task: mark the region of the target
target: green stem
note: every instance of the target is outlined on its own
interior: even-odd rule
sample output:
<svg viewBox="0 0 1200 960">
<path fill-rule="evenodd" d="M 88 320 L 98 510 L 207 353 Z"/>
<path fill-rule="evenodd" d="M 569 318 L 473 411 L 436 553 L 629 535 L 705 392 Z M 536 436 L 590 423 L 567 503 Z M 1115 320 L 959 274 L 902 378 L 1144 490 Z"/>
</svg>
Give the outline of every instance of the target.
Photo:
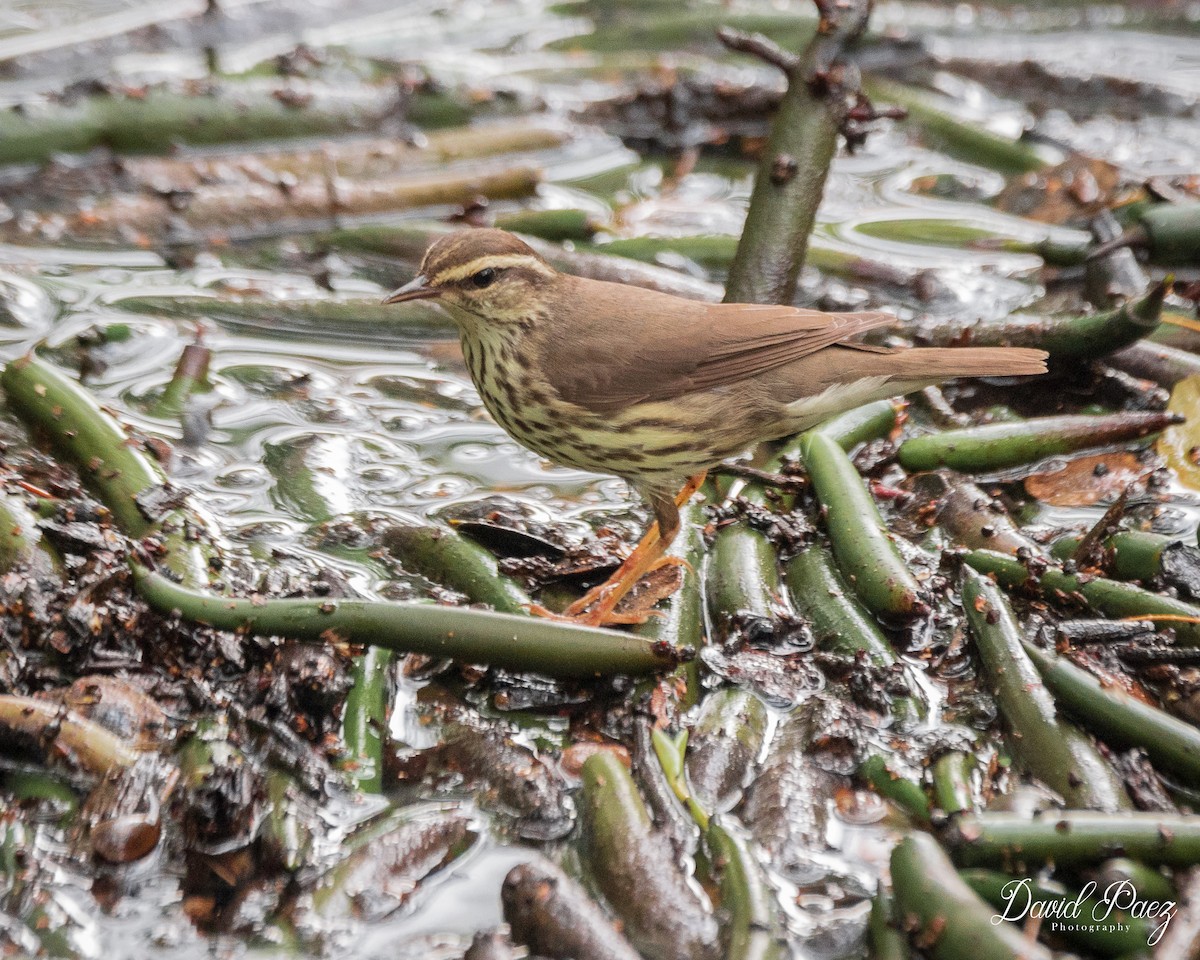
<svg viewBox="0 0 1200 960">
<path fill-rule="evenodd" d="M 1053 655 L 1025 642 L 1026 652 L 1059 704 L 1112 746 L 1139 747 L 1145 750 L 1153 762 L 1182 776 L 1193 786 L 1200 786 L 1200 730 L 1122 691 L 1106 686 L 1093 676 L 1063 657 Z"/>
<path fill-rule="evenodd" d="M 897 420 L 897 406 L 892 400 L 881 400 L 852 409 L 827 420 L 812 431 L 828 436 L 847 452 L 862 443 L 886 437 L 895 429 Z M 784 450 L 785 456 L 794 449 L 799 454 L 799 444 L 801 437 L 794 441 L 795 447 L 790 445 Z"/>
<path fill-rule="evenodd" d="M 897 915 L 904 919 L 904 929 L 915 929 L 915 939 L 933 960 L 1018 960 L 1051 960 L 1051 952 L 1026 938 L 1020 928 L 1008 922 L 993 923 L 995 911 L 964 883 L 946 853 L 933 837 L 922 833 L 910 833 L 894 849 L 891 856 L 891 875 Z"/>
<path fill-rule="evenodd" d="M 722 628 L 737 620 L 771 621 L 785 605 L 776 550 L 766 534 L 744 523 L 734 523 L 721 528 L 712 541 L 706 577 L 705 590 L 710 612 L 715 623 Z M 741 495 L 743 499 L 757 506 L 764 506 L 767 502 L 766 490 L 760 483 L 750 482 L 743 488 Z M 772 461 L 768 468 L 773 468 L 777 461 Z"/>
<path fill-rule="evenodd" d="M 342 733 L 346 754 L 346 767 L 359 790 L 369 793 L 383 793 L 383 745 L 386 735 L 390 696 L 389 678 L 392 652 L 377 646 L 369 646 L 355 660 L 352 674 L 353 684 L 347 696 L 342 719 Z"/>
<path fill-rule="evenodd" d="M 957 818 L 949 837 L 956 862 L 966 866 L 991 866 L 1022 873 L 1027 869 L 1040 869 L 1049 861 L 1057 867 L 1070 867 L 1107 860 L 1117 852 L 1147 864 L 1192 867 L 1200 860 L 1200 817 L 1124 811 L 1114 814 L 1085 811 L 1050 810 L 1036 818 L 1013 814 L 987 813 Z"/>
<path fill-rule="evenodd" d="M 709 824 L 711 808 L 703 807 L 691 793 L 689 784 L 684 777 L 684 762 L 690 731 L 683 730 L 673 737 L 659 729 L 654 729 L 649 733 L 653 751 L 667 788 L 688 812 L 702 831 L 707 830 Z"/>
<path fill-rule="evenodd" d="M 879 795 L 885 798 L 907 813 L 912 820 L 920 824 L 928 824 L 932 814 L 931 806 L 924 789 L 896 760 L 881 753 L 871 753 L 859 768 L 859 775 L 869 783 Z"/>
<path fill-rule="evenodd" d="M 210 389 L 208 374 L 212 351 L 201 343 L 197 342 L 186 345 L 177 363 L 172 379 L 150 411 L 151 416 L 162 418 L 176 418 L 182 413 L 193 394 L 204 392 Z"/>
<path fill-rule="evenodd" d="M 610 750 L 592 754 L 583 764 L 580 809 L 584 835 L 584 852 L 590 872 L 603 894 L 621 918 L 629 941 L 650 960 L 678 957 L 712 960 L 716 955 L 717 927 L 713 918 L 677 866 L 666 838 L 653 830 L 651 818 L 626 767 Z"/>
<path fill-rule="evenodd" d="M 789 955 L 782 933 L 776 897 L 765 877 L 762 866 L 752 853 L 749 842 L 740 828 L 728 828 L 722 819 L 714 819 L 709 825 L 705 835 L 712 859 L 717 868 L 721 906 L 728 915 L 728 924 L 722 932 L 727 942 L 725 957 L 729 960 L 780 960 Z"/>
<path fill-rule="evenodd" d="M 1104 565 L 1116 579 L 1150 581 L 1162 574 L 1164 553 L 1174 547 L 1195 554 L 1195 548 L 1190 547 L 1173 538 L 1148 532 L 1127 530 L 1117 532 L 1103 541 L 1106 557 L 1112 561 Z M 1080 537 L 1068 536 L 1055 541 L 1051 549 L 1051 554 L 1056 560 L 1065 561 L 1072 559 L 1081 541 Z"/>
<path fill-rule="evenodd" d="M 899 448 L 898 457 L 902 466 L 911 471 L 930 470 L 943 467 L 964 471 L 995 471 L 1038 462 L 1046 458 L 1144 438 L 1180 421 L 1178 415 L 1164 412 L 1124 412 L 1107 415 L 1075 415 L 1040 418 L 1013 423 L 995 423 L 915 437 L 904 441 Z"/>
<path fill-rule="evenodd" d="M 0 378 L 9 406 L 31 424 L 45 431 L 68 458 L 85 470 L 84 476 L 111 512 L 118 525 L 131 537 L 145 537 L 154 530 L 153 523 L 141 511 L 136 501 L 139 495 L 166 482 L 163 473 L 139 448 L 131 445 L 129 436 L 79 385 L 48 364 L 30 354 L 7 364 Z"/>
<path fill-rule="evenodd" d="M 152 520 L 143 510 L 138 501 L 167 483 L 164 474 L 131 440 L 125 431 L 82 386 L 31 354 L 8 363 L 0 377 L 9 407 L 30 425 L 44 432 L 66 457 L 76 465 L 83 478 L 102 500 L 125 535 L 138 540 L 160 531 L 164 536 L 167 566 L 188 584 L 205 584 L 207 567 L 200 543 L 189 533 L 194 527 L 192 514 L 173 509 Z"/>
<path fill-rule="evenodd" d="M 1055 567 L 1049 567 L 1034 576 L 1021 561 L 1009 556 L 987 551 L 978 550 L 966 553 L 962 559 L 979 572 L 993 576 L 1005 589 L 1035 588 L 1050 600 L 1060 602 L 1075 596 L 1094 610 L 1110 617 L 1125 619 L 1150 619 L 1159 630 L 1173 629 L 1179 643 L 1189 646 L 1200 645 L 1200 607 L 1160 594 L 1150 592 L 1129 584 L 1103 578 L 1070 575 Z"/>
<path fill-rule="evenodd" d="M 596 215 L 589 211 L 578 209 L 546 209 L 542 210 L 524 210 L 498 215 L 495 220 L 495 226 L 505 230 L 537 237 L 550 242 L 576 241 L 585 242 L 591 239 L 597 230 Z"/>
<path fill-rule="evenodd" d="M 332 134 L 357 130 L 372 130 L 395 107 L 393 91 L 382 88 L 364 88 L 355 95 L 320 90 L 301 107 L 288 105 L 286 97 L 276 96 L 284 85 L 258 87 L 228 84 L 211 96 L 188 96 L 157 89 L 138 97 L 92 96 L 75 104 L 5 112 L 0 117 L 0 163 L 42 163 L 58 152 L 82 152 L 102 144 L 120 153 L 166 152 L 179 143 L 195 145 Z M 425 119 L 464 123 L 466 110 L 460 107 L 456 115 L 422 111 Z M 410 120 L 421 111 L 411 110 Z"/>
<path fill-rule="evenodd" d="M 500 613 L 527 614 L 532 602 L 527 593 L 512 579 L 500 573 L 496 559 L 489 551 L 448 528 L 429 525 L 394 525 L 383 534 L 384 545 L 406 568 L 465 595 L 471 603 L 487 604 Z"/>
<path fill-rule="evenodd" d="M 974 755 L 959 751 L 950 751 L 939 756 L 932 766 L 933 792 L 937 808 L 948 816 L 974 812 L 976 805 L 971 779 L 976 762 Z"/>
<path fill-rule="evenodd" d="M 1163 281 L 1153 287 L 1142 298 L 1125 302 L 1114 309 L 1086 315 L 1054 316 L 1012 315 L 999 322 L 964 325 L 958 322 L 922 328 L 916 332 L 920 342 L 931 345 L 1032 347 L 1046 350 L 1053 358 L 1079 360 L 1100 358 L 1130 345 L 1154 333 L 1161 323 L 1163 302 L 1170 283 Z"/>
<path fill-rule="evenodd" d="M 1031 773 L 1061 795 L 1070 806 L 1110 811 L 1128 809 L 1130 804 L 1120 778 L 1084 733 L 1058 717 L 1054 699 L 1042 684 L 1037 667 L 1022 647 L 1022 632 L 1004 596 L 990 580 L 964 566 L 962 586 L 963 606 L 983 671 L 1011 734 L 1007 744 L 1019 768 Z"/>
<path fill-rule="evenodd" d="M 864 86 L 877 105 L 896 104 L 906 108 L 908 123 L 918 127 L 927 146 L 944 151 L 955 157 L 1011 175 L 1038 171 L 1049 165 L 1035 148 L 994 133 L 978 124 L 960 119 L 953 115 L 950 101 L 898 83 L 872 78 Z"/>
<path fill-rule="evenodd" d="M 161 614 L 251 635 L 271 635 L 311 641 L 329 641 L 333 637 L 345 642 L 373 645 L 401 652 L 415 652 L 512 669 L 533 671 L 556 677 L 588 678 L 608 674 L 638 674 L 671 669 L 679 663 L 675 652 L 625 634 L 535 618 L 426 604 L 314 599 L 234 599 L 180 586 L 134 563 L 134 584 L 141 597 Z"/>
<path fill-rule="evenodd" d="M 1129 886 L 1135 890 L 1140 900 L 1175 901 L 1178 895 L 1172 881 L 1159 870 L 1125 857 L 1118 857 L 1107 861 L 1098 867 L 1095 878 L 1101 889 L 1106 890 L 1115 884 Z"/>
<path fill-rule="evenodd" d="M 857 224 L 854 230 L 867 236 L 897 242 L 967 249 L 1000 250 L 1012 253 L 1026 253 L 1041 256 L 1047 265 L 1063 267 L 1081 265 L 1086 258 L 1092 239 L 1086 231 L 1050 227 L 1030 221 L 1022 222 L 1027 230 L 1042 230 L 1046 234 L 1040 241 L 1019 240 L 1000 229 L 945 219 L 916 218 L 912 219 L 889 219 Z"/>
<path fill-rule="evenodd" d="M 21 566 L 33 574 L 55 576 L 59 566 L 56 556 L 42 537 L 37 525 L 37 518 L 24 504 L 22 495 L 8 492 L 0 487 L 0 575 Z"/>
<path fill-rule="evenodd" d="M 1200 265 L 1200 202 L 1173 204 L 1156 204 L 1147 208 L 1140 216 L 1138 224 L 1146 239 L 1146 246 L 1152 261 L 1159 264 L 1172 265 Z"/>
<path fill-rule="evenodd" d="M 839 568 L 868 609 L 878 616 L 894 619 L 910 619 L 929 610 L 925 594 L 892 542 L 892 536 L 857 470 L 837 441 L 821 431 L 810 431 L 801 438 L 800 447 L 815 494 L 824 508 L 827 528 Z"/>
<path fill-rule="evenodd" d="M 891 896 L 881 888 L 873 898 L 867 925 L 867 935 L 870 948 L 869 957 L 873 960 L 909 960 L 911 954 L 907 939 L 898 931 L 894 916 L 894 904 Z"/>
<path fill-rule="evenodd" d="M 785 572 L 788 589 L 797 610 L 809 620 L 819 647 L 852 656 L 862 652 L 878 667 L 892 667 L 897 661 L 895 653 L 874 618 L 845 585 L 834 567 L 833 559 L 825 548 L 814 543 L 800 552 L 785 565 Z"/>
<path fill-rule="evenodd" d="M 731 48 L 755 53 L 784 70 L 788 86 L 780 104 L 757 173 L 743 232 L 728 275 L 726 302 L 791 303 L 837 143 L 847 97 L 857 92 L 854 80 L 845 88 L 839 78 L 853 73 L 842 62 L 842 55 L 865 31 L 870 10 L 869 3 L 857 2 L 827 7 L 816 34 L 801 56 L 789 55 L 763 38 L 724 32 L 720 36 Z"/>
</svg>

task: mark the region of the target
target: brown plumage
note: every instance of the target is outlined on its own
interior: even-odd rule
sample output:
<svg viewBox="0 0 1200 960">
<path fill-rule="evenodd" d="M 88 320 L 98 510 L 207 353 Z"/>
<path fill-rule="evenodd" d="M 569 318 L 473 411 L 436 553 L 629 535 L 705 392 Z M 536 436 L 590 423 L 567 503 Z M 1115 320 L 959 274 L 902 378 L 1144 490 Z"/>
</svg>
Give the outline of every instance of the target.
<svg viewBox="0 0 1200 960">
<path fill-rule="evenodd" d="M 832 314 L 786 306 L 700 303 L 645 289 L 560 274 L 514 235 L 491 229 L 460 232 L 436 241 L 427 252 L 418 277 L 387 300 L 437 299 L 459 323 L 465 359 L 485 405 L 502 427 L 520 442 L 556 462 L 625 477 L 651 503 L 666 543 L 679 526 L 675 493 L 681 483 L 757 443 L 797 433 L 845 409 L 961 376 L 1012 376 L 1044 373 L 1046 356 L 1042 351 L 1015 348 L 883 349 L 850 342 L 852 337 L 895 320 L 880 312 Z M 649 565 L 642 551 L 661 555 L 655 530 L 623 567 L 622 584 L 626 590 Z M 589 595 L 580 611 L 601 595 L 603 602 L 588 610 L 591 622 L 611 614 L 613 590 Z"/>
</svg>

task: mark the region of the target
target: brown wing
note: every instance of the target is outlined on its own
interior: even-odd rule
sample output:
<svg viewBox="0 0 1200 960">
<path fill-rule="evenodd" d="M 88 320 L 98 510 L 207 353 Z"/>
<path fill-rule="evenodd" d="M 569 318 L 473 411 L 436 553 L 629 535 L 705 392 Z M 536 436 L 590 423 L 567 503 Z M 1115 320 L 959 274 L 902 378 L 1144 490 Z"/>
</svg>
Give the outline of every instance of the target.
<svg viewBox="0 0 1200 960">
<path fill-rule="evenodd" d="M 560 308 L 579 319 L 543 340 L 542 350 L 551 381 L 563 398 L 599 413 L 611 413 L 636 403 L 659 401 L 742 381 L 794 361 L 867 330 L 895 322 L 893 315 L 875 312 L 836 314 L 775 305 L 705 304 L 614 284 L 577 280 L 571 301 Z M 580 305 L 588 304 L 587 318 L 580 316 Z"/>
</svg>

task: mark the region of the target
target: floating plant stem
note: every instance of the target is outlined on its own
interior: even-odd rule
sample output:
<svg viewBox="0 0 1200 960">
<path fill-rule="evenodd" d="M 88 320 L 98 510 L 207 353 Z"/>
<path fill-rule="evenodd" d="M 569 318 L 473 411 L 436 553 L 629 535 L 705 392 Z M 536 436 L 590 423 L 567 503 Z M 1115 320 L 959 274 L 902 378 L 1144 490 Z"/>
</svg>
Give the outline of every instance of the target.
<svg viewBox="0 0 1200 960">
<path fill-rule="evenodd" d="M 922 786 L 900 763 L 881 752 L 874 752 L 859 766 L 859 775 L 873 787 L 877 793 L 908 814 L 913 821 L 919 824 L 929 824 L 932 811 L 928 796 Z"/>
<path fill-rule="evenodd" d="M 358 130 L 375 130 L 383 117 L 397 109 L 393 92 L 384 88 L 362 88 L 357 95 L 320 91 L 301 106 L 289 106 L 286 86 L 266 87 L 228 84 L 212 95 L 189 96 L 155 89 L 140 97 L 90 96 L 72 105 L 57 105 L 21 111 L 9 110 L 0 115 L 0 163 L 43 162 L 55 153 L 84 151 L 103 144 L 120 153 L 166 152 L 180 142 L 195 145 L 321 135 Z M 444 111 L 425 110 L 424 121 L 464 122 L 466 111 L 460 107 L 455 118 Z"/>
<path fill-rule="evenodd" d="M 1033 588 L 1054 602 L 1069 601 L 1073 598 L 1100 613 L 1113 618 L 1144 619 L 1152 621 L 1157 629 L 1174 629 L 1178 643 L 1190 646 L 1200 645 L 1200 607 L 1126 583 L 1099 577 L 1076 576 L 1052 566 L 1034 572 L 1018 559 L 991 551 L 975 550 L 964 554 L 964 561 L 978 571 L 992 576 L 1007 589 Z"/>
<path fill-rule="evenodd" d="M 822 648 L 853 656 L 862 652 L 877 666 L 890 667 L 896 663 L 896 655 L 873 617 L 841 579 L 827 550 L 819 544 L 814 544 L 801 551 L 785 565 L 787 583 L 794 605 L 810 622 L 818 645 Z"/>
<path fill-rule="evenodd" d="M 964 866 L 991 866 L 1008 870 L 1039 869 L 1048 861 L 1061 868 L 1100 862 L 1119 852 L 1145 864 L 1191 867 L 1200 861 L 1200 818 L 1184 815 L 1124 811 L 1114 814 L 1087 811 L 1049 810 L 1042 815 L 1031 817 L 1005 813 L 984 813 L 957 818 L 947 838 L 956 862 Z"/>
<path fill-rule="evenodd" d="M 888 436 L 895 428 L 897 420 L 897 406 L 892 400 L 882 400 L 860 406 L 831 418 L 812 430 L 816 433 L 820 433 L 831 438 L 848 453 L 859 444 Z M 793 447 L 790 443 L 785 450 L 785 455 L 795 450 L 799 453 L 799 438 Z"/>
<path fill-rule="evenodd" d="M 946 467 L 967 472 L 995 471 L 1038 462 L 1049 457 L 1140 439 L 1158 433 L 1183 419 L 1177 414 L 1154 412 L 1123 412 L 1106 415 L 1068 415 L 1033 419 L 1012 423 L 996 423 L 930 434 L 905 440 L 898 451 L 899 462 L 910 471 L 929 470 Z"/>
<path fill-rule="evenodd" d="M 391 651 L 378 646 L 368 646 L 355 660 L 352 672 L 353 684 L 346 698 L 342 721 L 342 734 L 345 747 L 349 774 L 360 790 L 370 793 L 381 793 L 383 788 L 383 743 L 385 738 L 390 700 L 390 666 L 392 658 Z"/>
<path fill-rule="evenodd" d="M 86 391 L 49 364 L 31 355 L 9 362 L 0 377 L 9 405 L 21 416 L 47 433 L 67 457 L 84 469 L 84 476 L 112 513 L 119 526 L 131 537 L 142 537 L 153 531 L 153 523 L 142 512 L 136 501 L 140 494 L 165 482 L 164 474 L 140 449 L 132 445 L 129 436 L 96 402 Z"/>
<path fill-rule="evenodd" d="M 584 853 L 588 868 L 603 894 L 623 921 L 624 932 L 639 951 L 650 960 L 684 957 L 712 960 L 717 954 L 717 924 L 676 863 L 665 836 L 654 830 L 649 814 L 630 775 L 621 760 L 608 750 L 592 754 L 582 766 L 583 788 L 579 803 L 584 832 Z"/>
<path fill-rule="evenodd" d="M 382 537 L 385 547 L 406 568 L 465 595 L 470 602 L 486 604 L 499 612 L 513 614 L 527 613 L 532 601 L 520 585 L 499 571 L 496 559 L 488 550 L 448 528 L 426 524 L 418 525 L 397 524 L 387 528 Z"/>
<path fill-rule="evenodd" d="M 1127 301 L 1112 309 L 1090 314 L 1056 316 L 1012 315 L 1000 321 L 965 326 L 957 321 L 921 329 L 916 333 L 921 342 L 933 345 L 1011 346 L 1040 348 L 1049 352 L 1054 359 L 1094 359 L 1108 355 L 1155 333 L 1161 323 L 1163 302 L 1170 283 L 1163 281 L 1155 285 L 1141 298 Z"/>
<path fill-rule="evenodd" d="M 143 499 L 164 486 L 167 480 L 160 469 L 80 384 L 31 354 L 8 363 L 0 377 L 9 407 L 28 423 L 45 433 L 78 470 L 109 510 L 116 523 L 127 536 L 140 539 L 159 532 L 163 533 L 167 566 L 187 584 L 207 583 L 204 544 L 191 533 L 198 527 L 191 513 L 172 508 L 153 518 L 143 508 Z"/>
<path fill-rule="evenodd" d="M 221 629 L 261 636 L 281 636 L 299 640 L 343 642 L 378 646 L 401 652 L 415 652 L 518 670 L 536 671 L 553 677 L 586 678 L 612 673 L 639 674 L 675 668 L 679 661 L 673 649 L 626 634 L 536 618 L 431 604 L 319 599 L 236 599 L 182 587 L 135 563 L 134 579 L 137 592 L 159 613 Z"/>
<path fill-rule="evenodd" d="M 1070 806 L 1112 811 L 1131 807 L 1120 778 L 1086 734 L 1060 718 L 1053 698 L 1043 685 L 1038 670 L 1022 646 L 1022 632 L 1006 600 L 995 584 L 969 567 L 964 567 L 962 586 L 963 605 L 978 658 L 1010 733 L 1007 744 L 1019 769 L 1031 773 L 1062 796 Z"/>
<path fill-rule="evenodd" d="M 826 523 L 838 566 L 867 608 L 878 616 L 896 619 L 905 619 L 920 615 L 929 608 L 923 591 L 892 541 L 892 537 L 861 477 L 839 443 L 824 432 L 814 430 L 805 434 L 800 441 L 800 448 L 815 494 L 825 509 Z"/>
<path fill-rule="evenodd" d="M 894 103 L 907 110 L 907 122 L 919 128 L 923 139 L 929 147 L 943 150 L 956 157 L 1008 174 L 1021 174 L 1043 169 L 1049 164 L 1034 147 L 994 133 L 983 126 L 954 116 L 950 101 L 898 83 L 872 78 L 866 84 L 866 89 L 873 99 L 881 103 Z"/>
<path fill-rule="evenodd" d="M 729 960 L 780 960 L 789 955 L 783 936 L 775 892 L 766 880 L 762 866 L 752 853 L 749 842 L 741 828 L 727 825 L 723 818 L 711 820 L 705 835 L 711 858 L 717 868 L 721 906 L 728 915 L 728 925 L 722 932 L 727 941 L 725 957 Z"/>
<path fill-rule="evenodd" d="M 949 751 L 938 757 L 932 765 L 932 776 L 934 800 L 938 809 L 948 816 L 974 811 L 976 806 L 971 784 L 971 775 L 976 763 L 976 758 L 971 754 L 961 751 Z"/>
<path fill-rule="evenodd" d="M 915 930 L 916 941 L 927 946 L 928 954 L 936 960 L 1012 960 L 1019 957 L 1025 960 L 1051 960 L 1050 951 L 1026 937 L 1017 925 L 1006 922 L 994 923 L 995 909 L 982 900 L 961 878 L 947 854 L 931 835 L 913 832 L 907 835 L 894 849 L 891 856 L 891 871 L 896 913 L 903 929 Z"/>
<path fill-rule="evenodd" d="M 1200 729 L 1121 691 L 1108 686 L 1064 657 L 1054 655 L 1025 642 L 1025 650 L 1058 703 L 1108 743 L 1118 747 L 1142 747 L 1155 763 L 1185 778 L 1191 786 L 1200 786 Z"/>
<path fill-rule="evenodd" d="M 162 418 L 177 418 L 184 410 L 192 395 L 210 389 L 208 377 L 212 351 L 198 341 L 185 346 L 176 365 L 174 374 L 161 395 L 150 411 L 151 415 Z"/>
</svg>

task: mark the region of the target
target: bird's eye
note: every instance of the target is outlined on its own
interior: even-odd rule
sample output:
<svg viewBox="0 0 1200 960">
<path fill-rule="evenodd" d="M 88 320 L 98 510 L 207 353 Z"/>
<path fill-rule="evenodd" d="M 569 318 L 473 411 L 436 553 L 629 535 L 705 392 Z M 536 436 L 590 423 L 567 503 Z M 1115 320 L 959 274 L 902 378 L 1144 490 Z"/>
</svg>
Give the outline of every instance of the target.
<svg viewBox="0 0 1200 960">
<path fill-rule="evenodd" d="M 472 275 L 471 281 L 474 286 L 481 289 L 488 287 L 493 283 L 496 277 L 496 270 L 492 268 L 485 268 Z"/>
</svg>

